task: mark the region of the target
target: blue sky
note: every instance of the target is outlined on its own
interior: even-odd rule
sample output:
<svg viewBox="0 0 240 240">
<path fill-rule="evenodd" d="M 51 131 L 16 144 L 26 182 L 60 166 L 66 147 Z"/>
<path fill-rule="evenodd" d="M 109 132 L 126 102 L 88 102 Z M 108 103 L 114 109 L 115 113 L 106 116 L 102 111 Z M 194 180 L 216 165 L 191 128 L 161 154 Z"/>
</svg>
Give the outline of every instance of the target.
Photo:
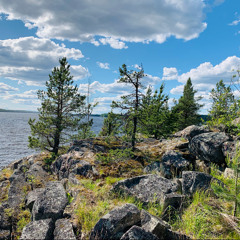
<svg viewBox="0 0 240 240">
<path fill-rule="evenodd" d="M 172 105 L 173 99 L 177 99 L 182 95 L 183 87 L 188 78 L 191 77 L 194 87 L 203 98 L 201 102 L 205 104 L 202 113 L 207 113 L 211 106 L 211 102 L 209 93 L 219 80 L 223 79 L 226 84 L 230 83 L 233 74 L 232 70 L 240 69 L 240 4 L 239 0 L 139 0 L 123 1 L 97 0 L 40 1 L 28 0 L 0 0 L 0 108 L 13 109 L 35 110 L 41 105 L 36 95 L 37 89 L 44 89 L 44 85 L 53 67 L 58 65 L 58 59 L 66 56 L 71 66 L 71 72 L 81 93 L 86 93 L 88 80 L 91 84 L 91 99 L 100 102 L 94 113 L 104 113 L 109 111 L 112 100 L 119 100 L 121 95 L 129 93 L 129 86 L 117 83 L 119 76 L 118 69 L 124 62 L 130 69 L 137 70 L 138 65 L 142 64 L 146 75 L 143 81 L 146 86 L 150 85 L 156 89 L 164 82 L 165 86 L 165 93 L 169 95 L 169 104 Z"/>
</svg>

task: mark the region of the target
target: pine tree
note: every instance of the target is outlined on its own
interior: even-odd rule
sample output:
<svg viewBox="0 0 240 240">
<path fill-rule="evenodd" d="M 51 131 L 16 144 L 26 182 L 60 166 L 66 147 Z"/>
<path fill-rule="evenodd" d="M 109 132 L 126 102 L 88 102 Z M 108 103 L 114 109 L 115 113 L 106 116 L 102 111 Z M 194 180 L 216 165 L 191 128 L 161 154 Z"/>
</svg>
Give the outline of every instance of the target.
<svg viewBox="0 0 240 240">
<path fill-rule="evenodd" d="M 221 125 L 227 127 L 225 126 L 231 125 L 231 121 L 235 118 L 237 117 L 238 105 L 235 99 L 232 91 L 230 86 L 227 87 L 224 83 L 222 79 L 216 84 L 216 88 L 211 90 L 212 107 L 210 111 L 210 115 L 211 119 L 208 123 L 212 126 L 219 126 Z"/>
<path fill-rule="evenodd" d="M 157 139 L 161 138 L 160 137 L 168 135 L 172 130 L 172 126 L 170 123 L 170 113 L 168 105 L 168 98 L 169 97 L 164 94 L 163 93 L 164 89 L 164 85 L 162 84 L 159 89 L 159 90 L 160 91 L 156 90 L 153 95 L 151 86 L 148 88 L 145 96 L 143 97 L 141 106 L 140 117 L 141 115 L 140 122 L 140 131 L 145 134 L 149 136 L 153 136 Z"/>
<path fill-rule="evenodd" d="M 124 111 L 126 111 L 126 116 L 128 116 L 127 123 L 128 129 L 126 130 L 130 130 L 131 140 L 132 149 L 134 149 L 135 148 L 136 136 L 137 129 L 139 116 L 139 108 L 142 96 L 141 90 L 144 88 L 141 82 L 141 80 L 144 76 L 144 71 L 142 66 L 139 71 L 128 70 L 126 65 L 124 63 L 119 69 L 120 74 L 121 78 L 118 82 L 120 83 L 124 83 L 129 84 L 129 86 L 133 89 L 133 93 L 128 95 L 122 96 L 122 100 L 121 102 L 117 102 L 113 101 L 112 106 L 114 108 L 119 108 Z"/>
<path fill-rule="evenodd" d="M 201 122 L 201 119 L 199 114 L 198 113 L 199 109 L 203 106 L 198 103 L 198 101 L 202 99 L 201 97 L 195 98 L 195 95 L 197 91 L 193 89 L 192 83 L 190 77 L 184 87 L 183 96 L 181 96 L 178 102 L 172 109 L 173 113 L 177 114 L 178 115 L 177 119 L 177 130 L 181 130 L 190 125 L 197 124 Z"/>
<path fill-rule="evenodd" d="M 39 120 L 33 119 L 29 119 L 29 124 L 31 128 L 31 132 L 32 136 L 29 136 L 29 147 L 50 151 L 57 156 L 60 146 L 68 140 L 72 131 L 78 130 L 80 123 L 81 117 L 83 113 L 85 104 L 85 96 L 81 96 L 78 92 L 78 87 L 73 85 L 73 76 L 70 75 L 70 66 L 68 63 L 66 58 L 59 59 L 60 67 L 55 67 L 49 77 L 49 81 L 46 82 L 46 91 L 42 90 L 38 90 L 38 97 L 41 101 L 41 108 L 38 109 L 39 113 Z"/>
</svg>

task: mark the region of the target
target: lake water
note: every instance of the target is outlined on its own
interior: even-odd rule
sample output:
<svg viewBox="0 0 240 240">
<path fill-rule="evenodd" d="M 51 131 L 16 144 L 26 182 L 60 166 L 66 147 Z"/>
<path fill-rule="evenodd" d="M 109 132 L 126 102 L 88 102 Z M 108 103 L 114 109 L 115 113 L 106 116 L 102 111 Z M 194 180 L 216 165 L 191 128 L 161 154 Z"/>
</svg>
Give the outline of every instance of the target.
<svg viewBox="0 0 240 240">
<path fill-rule="evenodd" d="M 36 151 L 32 149 L 28 148 L 28 137 L 31 133 L 28 123 L 29 118 L 37 118 L 38 114 L 36 113 L 24 113 L 0 112 L 0 169 L 15 160 L 21 159 L 23 157 L 36 153 Z M 103 122 L 104 118 L 100 117 L 93 117 L 94 123 L 92 129 L 97 135 L 101 129 Z"/>
</svg>

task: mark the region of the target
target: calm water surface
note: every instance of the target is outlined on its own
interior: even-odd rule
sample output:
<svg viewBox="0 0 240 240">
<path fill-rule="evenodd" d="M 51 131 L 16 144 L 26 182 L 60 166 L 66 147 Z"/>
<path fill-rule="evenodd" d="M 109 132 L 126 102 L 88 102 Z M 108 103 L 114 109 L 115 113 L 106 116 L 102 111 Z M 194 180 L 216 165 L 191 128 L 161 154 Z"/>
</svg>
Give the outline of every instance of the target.
<svg viewBox="0 0 240 240">
<path fill-rule="evenodd" d="M 30 134 L 30 128 L 28 124 L 29 118 L 37 118 L 38 114 L 36 113 L 8 113 L 0 112 L 0 169 L 13 161 L 32 154 L 36 153 L 36 151 L 32 149 L 28 148 L 28 137 Z M 103 123 L 103 117 L 93 117 L 94 123 L 92 129 L 96 134 L 100 131 Z"/>
</svg>

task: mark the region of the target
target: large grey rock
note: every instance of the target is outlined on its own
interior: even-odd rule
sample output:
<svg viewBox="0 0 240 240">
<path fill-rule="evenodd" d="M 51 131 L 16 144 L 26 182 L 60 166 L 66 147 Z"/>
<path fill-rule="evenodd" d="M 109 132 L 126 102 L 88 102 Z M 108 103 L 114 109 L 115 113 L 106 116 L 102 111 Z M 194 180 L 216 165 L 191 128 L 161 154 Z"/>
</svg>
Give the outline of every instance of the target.
<svg viewBox="0 0 240 240">
<path fill-rule="evenodd" d="M 54 173 L 58 175 L 59 180 L 64 179 L 62 178 L 67 178 L 71 175 L 69 174 L 75 174 L 80 175 L 86 177 L 92 175 L 94 172 L 93 166 L 88 162 L 80 159 L 81 155 L 80 157 L 81 154 L 68 153 L 68 154 L 61 155 L 56 161 L 52 164 L 51 169 Z"/>
<path fill-rule="evenodd" d="M 100 219 L 97 223 L 92 231 L 90 236 L 90 240 L 96 240 L 94 239 L 103 240 L 117 240 L 121 238 L 122 236 L 131 226 L 140 224 L 141 219 L 140 218 L 140 212 L 136 206 L 132 204 L 125 204 L 124 206 L 115 208 L 115 209 L 111 211 Z"/>
<path fill-rule="evenodd" d="M 29 192 L 25 200 L 25 204 L 27 208 L 28 207 L 31 211 L 32 210 L 34 203 L 40 196 L 45 190 L 44 188 L 38 188 L 34 189 L 35 190 Z"/>
<path fill-rule="evenodd" d="M 159 176 L 155 174 L 152 174 L 148 175 L 144 175 L 131 178 L 124 180 L 118 182 L 113 185 L 112 191 L 118 194 L 122 194 L 132 196 L 143 203 L 143 204 L 147 204 L 151 202 L 159 202 L 160 204 L 164 204 L 164 201 L 167 195 L 172 193 L 176 193 L 179 187 L 177 183 L 165 178 Z"/>
<path fill-rule="evenodd" d="M 212 178 L 212 176 L 208 174 L 202 172 L 188 171 L 184 171 L 182 175 L 182 190 L 183 194 L 190 194 L 190 195 L 194 193 L 199 189 L 202 190 L 206 190 L 210 187 Z"/>
<path fill-rule="evenodd" d="M 202 160 L 219 164 L 225 163 L 225 157 L 223 153 L 222 148 L 223 143 L 229 140 L 229 138 L 226 134 L 222 133 L 219 133 L 212 132 L 208 133 L 205 133 L 198 135 L 193 138 L 192 139 L 189 144 L 189 148 L 191 153 L 196 156 L 201 160 Z"/>
<path fill-rule="evenodd" d="M 161 219 L 157 217 L 152 215 L 144 210 L 142 210 L 141 213 L 141 222 L 142 228 L 146 231 L 151 233 L 155 235 L 161 240 L 169 239 L 174 240 L 184 240 L 191 239 L 187 236 L 171 230 L 171 226 L 167 223 Z"/>
<path fill-rule="evenodd" d="M 185 170 L 188 170 L 190 163 L 189 161 L 183 158 L 181 154 L 172 150 L 170 150 L 165 153 L 162 158 L 162 162 L 157 161 L 150 164 L 144 168 L 144 172 L 147 173 L 160 172 L 163 177 L 170 179 L 174 177 L 174 176 L 181 177 L 181 172 Z"/>
<path fill-rule="evenodd" d="M 60 219 L 56 221 L 55 225 L 54 236 L 54 240 L 64 240 L 62 239 L 71 240 L 76 240 L 76 238 L 74 234 L 72 225 L 68 219 Z"/>
<path fill-rule="evenodd" d="M 52 220 L 50 219 L 44 219 L 46 220 L 33 221 L 26 225 L 23 229 L 22 234 L 20 238 L 20 240 L 52 240 L 53 238 L 53 233 L 54 225 Z"/>
<path fill-rule="evenodd" d="M 189 126 L 184 129 L 183 130 L 178 132 L 173 135 L 176 137 L 183 137 L 188 139 L 189 140 L 190 140 L 194 137 L 200 134 L 209 132 L 209 129 L 205 126 L 200 126 L 192 125 L 190 126 Z"/>
<path fill-rule="evenodd" d="M 183 158 L 181 154 L 172 150 L 170 150 L 165 153 L 162 158 L 162 166 L 160 171 L 161 171 L 164 177 L 168 178 L 172 178 L 174 175 L 179 177 L 181 176 L 181 172 L 185 170 L 188 170 L 188 168 L 190 164 L 187 160 Z"/>
<path fill-rule="evenodd" d="M 45 185 L 45 184 L 48 180 L 49 176 L 49 173 L 45 171 L 43 167 L 41 162 L 37 162 L 33 164 L 32 164 L 29 169 L 26 173 L 26 180 L 31 184 L 32 188 L 35 188 L 35 185 L 40 185 L 41 187 Z"/>
<path fill-rule="evenodd" d="M 159 240 L 159 238 L 150 232 L 149 232 L 138 226 L 133 226 L 122 236 L 120 240 Z"/>
<path fill-rule="evenodd" d="M 1 230 L 0 228 L 0 240 L 10 240 L 11 238 L 11 232 L 8 230 Z"/>
<path fill-rule="evenodd" d="M 142 209 L 141 214 L 141 224 L 143 229 L 154 234 L 160 239 L 166 239 L 167 235 L 169 229 L 171 229 L 170 225 L 168 224 L 164 221 L 159 218 L 152 215 L 146 211 Z"/>
<path fill-rule="evenodd" d="M 57 182 L 48 182 L 44 191 L 37 199 L 34 203 L 32 211 L 32 214 L 33 220 L 39 220 L 44 219 L 51 218 L 54 220 L 56 220 L 62 217 L 65 208 L 68 203 L 67 197 L 63 185 L 59 182 L 55 181 Z"/>
</svg>

